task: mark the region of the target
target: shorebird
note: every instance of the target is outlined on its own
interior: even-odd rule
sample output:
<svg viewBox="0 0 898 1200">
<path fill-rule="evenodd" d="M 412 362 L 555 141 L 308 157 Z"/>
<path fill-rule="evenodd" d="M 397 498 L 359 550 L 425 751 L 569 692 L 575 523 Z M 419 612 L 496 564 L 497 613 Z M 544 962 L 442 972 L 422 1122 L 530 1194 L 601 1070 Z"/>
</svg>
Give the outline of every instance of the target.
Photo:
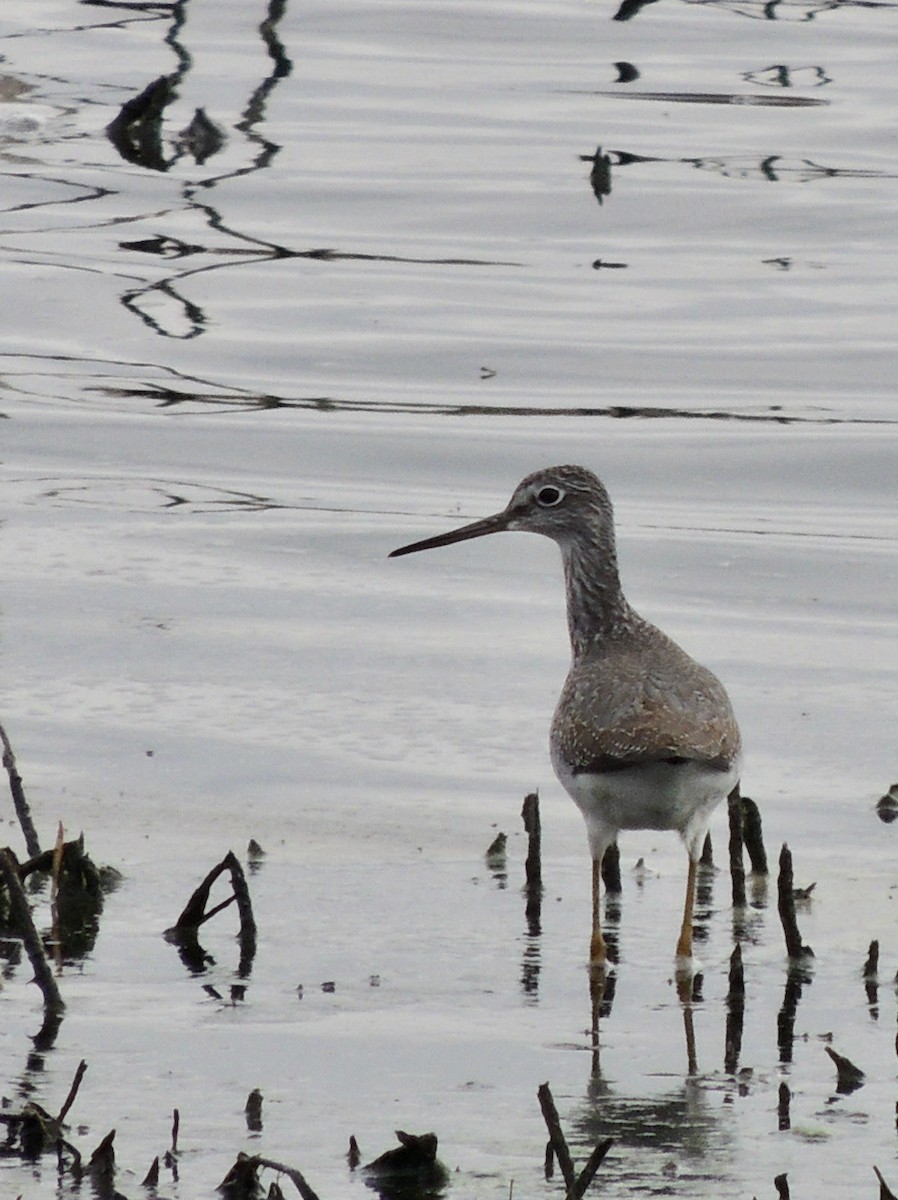
<svg viewBox="0 0 898 1200">
<path fill-rule="evenodd" d="M 572 662 L 550 726 L 550 756 L 556 775 L 584 817 L 592 863 L 592 922 L 590 962 L 603 967 L 608 953 L 600 922 L 601 861 L 620 830 L 675 830 L 682 836 L 688 855 L 686 896 L 676 954 L 679 967 L 687 967 L 692 958 L 692 925 L 697 868 L 711 812 L 739 784 L 741 736 L 727 693 L 718 679 L 630 606 L 620 586 L 612 504 L 603 483 L 585 467 L 567 465 L 540 470 L 520 481 L 504 511 L 449 532 L 392 550 L 390 558 L 504 531 L 534 532 L 552 538 L 562 551 Z"/>
</svg>

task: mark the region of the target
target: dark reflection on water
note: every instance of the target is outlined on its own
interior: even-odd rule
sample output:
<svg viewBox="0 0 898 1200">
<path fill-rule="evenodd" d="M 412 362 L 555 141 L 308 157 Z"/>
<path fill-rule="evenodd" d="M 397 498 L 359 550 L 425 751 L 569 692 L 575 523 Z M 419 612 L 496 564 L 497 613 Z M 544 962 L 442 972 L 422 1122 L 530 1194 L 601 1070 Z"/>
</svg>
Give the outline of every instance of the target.
<svg viewBox="0 0 898 1200">
<path fill-rule="evenodd" d="M 176 70 L 151 82 L 136 96 L 125 103 L 107 130 L 108 137 L 124 160 L 150 170 L 166 172 L 188 155 L 200 166 L 221 151 L 227 136 L 201 107 L 196 109 L 188 125 L 173 137 L 165 138 L 164 118 L 195 62 L 183 39 L 189 10 L 186 0 L 171 7 L 172 22 L 164 41 L 176 55 Z M 256 128 L 264 119 L 266 103 L 276 84 L 290 74 L 293 65 L 278 37 L 276 27 L 286 10 L 286 0 L 270 0 L 265 17 L 257 29 L 272 66 L 244 103 L 241 120 L 233 127 L 245 140 L 248 161 L 215 178 L 204 179 L 202 186 L 208 189 L 223 179 L 236 177 L 267 168 L 282 147 L 260 134 Z M 202 308 L 181 295 L 175 283 L 186 277 L 220 268 L 224 263 L 217 262 L 123 293 L 121 303 L 157 334 L 186 340 L 203 334 L 208 320 Z M 198 184 L 188 183 L 183 192 L 186 206 L 200 211 L 210 229 L 252 244 L 251 259 L 281 257 L 285 251 L 267 241 L 227 227 L 216 207 L 197 201 Z M 182 245 L 176 256 L 204 251 L 204 247 Z M 122 249 L 147 248 L 144 244 L 123 242 Z M 179 246 L 177 239 L 157 239 L 164 246 Z"/>
<path fill-rule="evenodd" d="M 779 1059 L 782 1064 L 790 1064 L 793 1060 L 794 1032 L 798 1007 L 804 988 L 812 983 L 813 975 L 812 968 L 805 962 L 791 964 L 788 970 L 781 1007 L 777 1016 L 777 1040 L 779 1051 Z"/>
<path fill-rule="evenodd" d="M 787 414 L 778 402 L 749 409 L 639 405 L 628 404 L 548 406 L 536 404 L 426 402 L 422 400 L 350 400 L 336 396 L 286 397 L 228 385 L 162 365 L 120 362 L 60 354 L 46 355 L 0 354 L 0 368 L 4 363 L 2 384 L 10 393 L 23 397 L 44 396 L 47 387 L 65 379 L 68 389 L 81 387 L 72 395 L 62 398 L 54 385 L 53 397 L 75 403 L 96 404 L 96 397 L 151 403 L 147 407 L 187 413 L 244 410 L 311 410 L 317 412 L 439 415 L 453 417 L 482 415 L 515 417 L 590 417 L 620 419 L 680 419 L 790 425 L 898 425 L 898 417 L 857 417 L 817 404 L 812 412 Z M 77 381 L 71 368 L 80 368 L 87 374 Z M 155 376 L 147 380 L 136 379 L 141 375 Z"/>
<path fill-rule="evenodd" d="M 304 258 L 319 261 L 357 260 L 451 266 L 511 266 L 517 264 L 467 258 L 422 258 L 360 253 L 330 248 L 293 249 L 227 224 L 218 208 L 198 197 L 221 182 L 266 169 L 283 147 L 258 132 L 265 119 L 267 102 L 277 85 L 291 74 L 293 65 L 276 30 L 287 9 L 286 0 L 270 0 L 266 16 L 257 29 L 272 67 L 248 96 L 234 130 L 242 136 L 246 149 L 246 161 L 237 167 L 183 186 L 185 209 L 197 211 L 210 231 L 226 235 L 245 246 L 214 248 L 167 235 L 119 242 L 120 249 L 176 260 L 202 254 L 216 259 L 123 292 L 121 305 L 159 336 L 186 341 L 203 335 L 209 323 L 204 308 L 182 294 L 181 285 L 190 277 L 245 264 L 289 258 Z M 168 172 L 188 156 L 200 167 L 220 152 L 229 138 L 202 108 L 197 108 L 187 126 L 172 135 L 165 132 L 165 118 L 194 66 L 194 56 L 185 44 L 189 6 L 184 0 L 171 7 L 172 22 L 164 41 L 176 55 L 177 69 L 150 82 L 141 92 L 127 101 L 107 129 L 108 138 L 125 161 L 152 171 Z"/>
<path fill-rule="evenodd" d="M 676 162 L 729 178 L 748 180 L 760 179 L 775 183 L 787 181 L 794 183 L 808 183 L 825 179 L 862 178 L 898 178 L 896 174 L 877 170 L 830 167 L 805 159 L 788 159 L 780 155 L 773 154 L 760 159 L 748 159 L 737 156 L 669 158 L 636 154 L 624 151 L 604 151 L 600 145 L 592 155 L 580 155 L 580 161 L 591 163 L 589 183 L 600 206 L 605 198 L 611 195 L 613 170 L 634 165 Z"/>
<path fill-rule="evenodd" d="M 616 1161 L 616 1178 L 630 1181 L 650 1190 L 638 1194 L 666 1194 L 672 1180 L 679 1175 L 720 1180 L 725 1136 L 725 1124 L 721 1122 L 703 1086 L 691 1078 L 655 1097 L 618 1097 L 607 1083 L 599 1078 L 593 1080 L 583 1103 L 573 1119 L 577 1137 L 585 1145 L 593 1145 L 607 1137 L 615 1139 L 608 1165 Z"/>
<path fill-rule="evenodd" d="M 178 97 L 180 88 L 193 67 L 195 60 L 182 39 L 190 9 L 186 0 L 180 0 L 171 7 L 171 25 L 163 41 L 174 53 L 178 64 L 175 71 L 155 79 L 136 96 L 125 102 L 116 118 L 108 126 L 107 135 L 124 160 L 152 170 L 167 171 L 185 156 L 190 156 L 200 166 L 221 150 L 226 136 L 201 108 L 197 108 L 187 126 L 166 143 L 164 120 L 167 110 Z M 277 35 L 276 28 L 286 10 L 286 0 L 270 0 L 266 16 L 258 27 L 259 36 L 272 63 L 271 70 L 251 93 L 243 108 L 242 119 L 235 126 L 251 146 L 250 162 L 227 175 L 239 175 L 266 167 L 281 147 L 259 134 L 255 127 L 264 119 L 266 101 L 277 83 L 291 73 L 292 63 Z"/>
<path fill-rule="evenodd" d="M 767 94 L 755 95 L 747 95 L 729 92 L 674 92 L 599 90 L 576 90 L 566 90 L 561 94 L 580 95 L 591 95 L 605 98 L 626 99 L 672 103 L 772 107 L 811 107 L 829 104 L 828 100 L 816 98 Z"/>
<path fill-rule="evenodd" d="M 726 10 L 736 15 L 758 20 L 774 20 L 800 22 L 811 21 L 823 13 L 848 10 L 853 8 L 885 10 L 895 6 L 891 4 L 874 2 L 870 0 L 822 0 L 818 3 L 811 4 L 801 3 L 794 0 L 756 0 L 755 4 L 749 0 L 685 0 L 688 4 L 705 5 Z"/>
<path fill-rule="evenodd" d="M 211 204 L 198 204 L 191 200 L 188 205 L 203 212 L 210 228 L 253 244 L 253 249 L 215 249 L 199 244 L 186 244 L 173 237 L 160 237 L 120 243 L 120 248 L 170 258 L 180 258 L 195 254 L 213 255 L 220 260 L 123 293 L 121 303 L 156 333 L 165 337 L 188 339 L 202 335 L 207 324 L 207 317 L 202 307 L 182 296 L 176 286 L 188 278 L 244 263 L 254 263 L 284 259 L 306 259 L 331 262 L 347 260 L 439 266 L 491 266 L 514 267 L 522 264 L 507 261 L 464 258 L 422 258 L 381 254 L 370 254 L 326 248 L 295 250 L 260 239 L 226 226 L 218 211 Z M 149 298 L 153 301 L 153 310 L 143 307 Z"/>
<path fill-rule="evenodd" d="M 696 1178 L 696 1163 L 711 1155 L 712 1166 L 701 1172 L 700 1177 L 720 1179 L 720 1151 L 725 1139 L 718 1112 L 708 1099 L 707 1085 L 698 1077 L 692 1007 L 701 1001 L 700 979 L 678 985 L 687 1067 L 682 1081 L 656 1096 L 623 1095 L 602 1073 L 600 1059 L 600 1023 L 610 1015 L 616 984 L 615 972 L 591 972 L 590 999 L 592 1018 L 592 1049 L 590 1077 L 586 1093 L 573 1117 L 577 1140 L 588 1148 L 609 1137 L 615 1142 L 608 1164 L 617 1164 L 616 1177 L 636 1182 L 662 1195 L 668 1191 L 669 1181 L 684 1171 Z"/>
<path fill-rule="evenodd" d="M 267 511 L 288 507 L 266 496 L 184 481 L 145 480 L 112 476 L 78 483 L 56 483 L 40 491 L 40 498 L 52 503 L 90 506 L 109 511 L 115 507 L 132 512 L 185 509 L 191 512 L 240 511 Z"/>
</svg>

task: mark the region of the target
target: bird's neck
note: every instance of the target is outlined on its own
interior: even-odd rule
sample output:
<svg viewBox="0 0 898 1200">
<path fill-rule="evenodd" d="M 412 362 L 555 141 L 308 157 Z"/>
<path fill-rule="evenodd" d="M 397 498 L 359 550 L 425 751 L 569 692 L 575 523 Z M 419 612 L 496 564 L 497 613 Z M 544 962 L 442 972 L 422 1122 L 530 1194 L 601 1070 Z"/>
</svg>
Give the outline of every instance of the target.
<svg viewBox="0 0 898 1200">
<path fill-rule="evenodd" d="M 621 590 L 613 537 L 596 538 L 580 539 L 561 545 L 566 586 L 568 624 L 573 660 L 577 661 L 595 647 L 596 643 L 620 632 L 632 621 L 634 615 Z"/>
</svg>

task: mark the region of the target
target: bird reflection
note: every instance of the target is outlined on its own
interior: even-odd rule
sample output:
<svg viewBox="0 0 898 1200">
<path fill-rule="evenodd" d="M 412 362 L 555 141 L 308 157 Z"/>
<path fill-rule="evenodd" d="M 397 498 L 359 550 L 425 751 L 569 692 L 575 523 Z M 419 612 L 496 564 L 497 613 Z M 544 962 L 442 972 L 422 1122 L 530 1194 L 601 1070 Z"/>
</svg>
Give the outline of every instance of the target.
<svg viewBox="0 0 898 1200">
<path fill-rule="evenodd" d="M 709 1103 L 704 1088 L 693 1078 L 689 1078 L 659 1095 L 642 1097 L 617 1095 L 610 1084 L 600 1076 L 592 1078 L 580 1110 L 573 1118 L 578 1142 L 589 1147 L 604 1138 L 614 1138 L 614 1154 L 626 1160 L 631 1187 L 634 1169 L 656 1181 L 658 1174 L 675 1174 L 683 1170 L 683 1159 L 701 1161 L 707 1169 L 706 1159 L 712 1145 L 718 1145 L 726 1127 L 718 1121 L 716 1108 Z"/>
<path fill-rule="evenodd" d="M 631 1185 L 634 1162 L 641 1174 L 656 1180 L 659 1174 L 672 1175 L 688 1170 L 689 1160 L 705 1160 L 711 1146 L 718 1146 L 727 1126 L 718 1122 L 717 1107 L 707 1102 L 707 1094 L 698 1075 L 693 1017 L 695 1005 L 701 1002 L 701 976 L 676 981 L 686 1052 L 686 1073 L 680 1081 L 661 1094 L 653 1096 L 627 1095 L 615 1089 L 613 1082 L 602 1073 L 600 1061 L 601 1025 L 610 1018 L 618 974 L 612 967 L 590 969 L 589 986 L 591 1014 L 591 1072 L 585 1095 L 573 1119 L 577 1143 L 585 1148 L 611 1137 L 614 1141 L 614 1156 L 626 1161 Z"/>
<path fill-rule="evenodd" d="M 616 989 L 617 976 L 614 969 L 600 964 L 591 964 L 589 974 L 591 1061 L 593 1077 L 601 1075 L 601 1023 L 610 1017 Z M 698 1066 L 693 1014 L 695 1005 L 702 1002 L 701 990 L 703 975 L 683 973 L 676 976 L 677 995 L 682 1018 L 687 1076 L 694 1077 L 698 1072 Z M 697 942 L 707 941 L 709 923 L 714 913 L 713 900 L 714 866 L 706 865 L 700 868 L 694 926 L 694 937 Z M 609 963 L 618 963 L 620 959 L 620 892 L 606 895 L 603 926 L 608 946 Z"/>
</svg>

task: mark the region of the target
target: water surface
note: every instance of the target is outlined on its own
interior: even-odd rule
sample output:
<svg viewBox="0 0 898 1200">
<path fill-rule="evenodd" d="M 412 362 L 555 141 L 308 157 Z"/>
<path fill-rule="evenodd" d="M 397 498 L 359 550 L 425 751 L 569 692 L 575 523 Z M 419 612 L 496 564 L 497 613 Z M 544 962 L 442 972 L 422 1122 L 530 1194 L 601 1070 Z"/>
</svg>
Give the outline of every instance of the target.
<svg viewBox="0 0 898 1200">
<path fill-rule="evenodd" d="M 0 280 L 4 296 L 0 372 L 2 714 L 46 845 L 60 820 L 126 877 L 106 903 L 95 948 L 59 979 L 69 1008 L 52 1049 L 32 1052 L 41 1000 L 14 955 L 3 979 L 2 1091 L 15 1110 L 29 1097 L 58 1112 L 80 1058 L 88 1061 L 70 1136 L 87 1153 L 115 1126 L 120 1192 L 133 1196 L 181 1109 L 179 1177 L 163 1176 L 160 1195 L 210 1195 L 241 1148 L 298 1166 L 323 1200 L 364 1188 L 342 1157 L 354 1132 L 367 1160 L 391 1144 L 394 1129 L 435 1130 L 458 1196 L 561 1195 L 542 1175 L 545 1135 L 535 1091 L 548 1078 L 578 1162 L 606 1135 L 617 1139 L 596 1183 L 615 1195 L 762 1196 L 785 1170 L 795 1195 L 875 1195 L 874 1162 L 896 1188 L 894 994 L 883 985 L 874 1007 L 860 977 L 870 939 L 880 938 L 883 982 L 895 973 L 893 844 L 873 805 L 895 778 L 895 300 L 894 5 L 782 3 L 528 4 L 65 4 L 38 0 L 0 15 Z M 616 992 L 596 1039 L 585 963 L 589 870 L 580 818 L 551 775 L 545 738 L 568 656 L 557 550 L 535 538 L 509 537 L 388 563 L 389 549 L 500 508 L 523 473 L 554 461 L 582 461 L 602 474 L 616 501 L 623 575 L 630 599 L 726 680 L 747 740 L 744 789 L 761 803 L 771 857 L 788 840 L 800 885 L 818 881 L 801 933 L 817 952 L 812 980 L 800 990 L 791 1062 L 776 1037 L 789 981 L 772 882 L 735 921 L 722 871 L 701 906 L 703 997 L 693 1005 L 699 1071 L 689 1078 L 671 960 L 686 863 L 674 840 L 651 834 L 626 838 Z M 161 936 L 208 868 L 255 837 L 268 854 L 250 878 L 260 944 L 249 980 L 239 980 L 230 913 L 208 926 L 209 970 L 195 977 Z M 545 893 L 538 933 L 525 916 L 520 801 L 536 786 L 542 795 Z M 727 968 L 737 937 L 746 962 L 746 1023 L 737 1073 L 724 1068 Z M 2 1161 L 10 1194 L 58 1196 L 55 1162 Z M 839 1096 L 824 1043 L 867 1070 L 862 1090 Z M 482 855 L 499 828 L 510 835 L 506 880 L 488 870 Z M 243 1105 L 254 1087 L 264 1093 L 262 1132 L 248 1131 Z M 727 837 L 722 813 L 712 829 L 720 866 Z M 780 1083 L 792 1093 L 789 1128 L 781 1128 Z"/>
</svg>

